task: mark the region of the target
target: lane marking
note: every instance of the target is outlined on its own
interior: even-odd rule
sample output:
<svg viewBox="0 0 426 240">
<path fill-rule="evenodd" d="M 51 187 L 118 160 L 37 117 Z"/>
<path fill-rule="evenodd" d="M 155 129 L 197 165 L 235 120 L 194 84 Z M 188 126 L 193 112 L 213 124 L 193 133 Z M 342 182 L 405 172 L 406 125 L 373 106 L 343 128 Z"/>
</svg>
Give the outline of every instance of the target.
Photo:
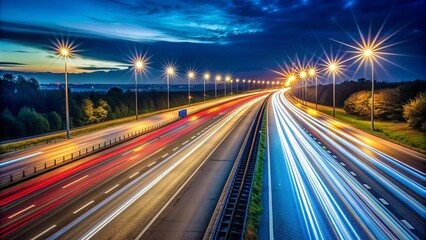
<svg viewBox="0 0 426 240">
<path fill-rule="evenodd" d="M 118 184 L 116 184 L 116 185 L 105 192 L 105 194 L 107 194 L 114 189 L 120 185 Z"/>
<path fill-rule="evenodd" d="M 146 167 L 150 167 L 156 163 L 156 161 L 153 162 Z"/>
<path fill-rule="evenodd" d="M 62 187 L 63 189 L 80 181 L 89 176 L 87 175 L 84 176 L 66 185 Z"/>
<path fill-rule="evenodd" d="M 197 135 L 197 136 L 201 134 L 199 131 L 196 135 Z"/>
<path fill-rule="evenodd" d="M 7 218 L 10 219 L 22 213 L 23 212 L 28 210 L 34 207 L 36 205 L 32 205 L 28 207 L 12 215 Z"/>
<path fill-rule="evenodd" d="M 197 136 L 192 136 L 191 139 L 193 139 Z"/>
<path fill-rule="evenodd" d="M 332 155 L 333 158 L 337 159 L 337 156 L 336 155 Z"/>
<path fill-rule="evenodd" d="M 270 138 L 269 131 L 269 125 L 268 123 L 266 127 L 267 135 L 267 139 L 266 141 L 267 145 L 268 169 L 268 199 L 269 205 L 268 203 L 269 217 L 269 239 L 273 240 L 274 239 L 273 224 L 273 218 L 272 193 L 272 189 L 271 170 L 270 149 L 270 145 L 269 142 Z M 268 115 L 266 115 L 267 120 L 268 122 Z M 265 110 L 268 111 L 268 109 Z"/>
<path fill-rule="evenodd" d="M 403 219 L 401 221 L 408 229 L 413 230 L 415 229 L 407 220 Z"/>
<path fill-rule="evenodd" d="M 184 145 L 190 141 L 188 140 L 183 143 L 181 144 Z"/>
<path fill-rule="evenodd" d="M 162 158 L 164 158 L 168 156 L 168 153 L 167 153 L 163 155 Z"/>
<path fill-rule="evenodd" d="M 366 189 L 370 190 L 372 188 L 367 184 L 363 184 L 363 185 Z"/>
<path fill-rule="evenodd" d="M 94 203 L 94 200 L 93 200 L 89 202 L 80 208 L 73 212 L 73 214 L 76 214 L 77 213 L 91 204 Z"/>
<path fill-rule="evenodd" d="M 328 153 L 331 154 L 331 151 L 327 150 Z"/>
<path fill-rule="evenodd" d="M 32 157 L 42 154 L 44 152 L 36 152 L 38 153 L 34 153 L 29 155 L 14 159 L 1 163 L 0 162 L 0 166 L 2 166 L 10 164 L 16 162 Z"/>
<path fill-rule="evenodd" d="M 132 152 L 133 151 L 129 151 L 127 152 L 122 154 L 122 156 L 124 156 Z"/>
<path fill-rule="evenodd" d="M 383 198 L 377 198 L 385 205 L 389 205 L 389 203 Z"/>
<path fill-rule="evenodd" d="M 57 226 L 58 225 L 54 225 L 50 227 L 39 234 L 32 238 L 30 239 L 33 240 L 34 240 L 38 238 L 46 233 Z"/>
<path fill-rule="evenodd" d="M 357 174 L 352 171 L 350 171 L 350 174 L 354 176 L 357 176 Z"/>
<path fill-rule="evenodd" d="M 347 165 L 343 162 L 341 162 L 339 163 L 343 166 L 345 166 Z"/>
<path fill-rule="evenodd" d="M 172 150 L 173 152 L 177 150 L 178 149 L 180 148 L 178 147 L 177 147 Z"/>
<path fill-rule="evenodd" d="M 132 178 L 138 174 L 140 173 L 138 172 L 134 173 L 133 175 L 129 176 L 129 179 Z"/>
<path fill-rule="evenodd" d="M 139 154 L 138 154 L 134 156 L 129 159 L 132 160 L 138 157 L 139 156 L 141 155 Z"/>
<path fill-rule="evenodd" d="M 317 143 L 321 145 L 321 142 L 317 141 L 319 142 Z"/>
</svg>

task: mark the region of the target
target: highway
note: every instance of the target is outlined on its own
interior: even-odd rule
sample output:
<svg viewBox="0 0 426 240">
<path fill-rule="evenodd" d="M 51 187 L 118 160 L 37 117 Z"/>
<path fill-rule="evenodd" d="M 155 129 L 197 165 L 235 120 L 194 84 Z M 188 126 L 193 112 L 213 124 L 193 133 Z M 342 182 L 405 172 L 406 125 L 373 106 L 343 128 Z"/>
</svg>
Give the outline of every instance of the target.
<svg viewBox="0 0 426 240">
<path fill-rule="evenodd" d="M 366 133 L 311 109 L 305 108 L 290 100 L 285 89 L 272 95 L 268 110 L 268 149 L 267 176 L 269 181 L 267 204 L 269 237 L 277 239 L 420 239 L 426 238 L 425 227 L 426 210 L 425 205 L 426 190 L 425 185 L 426 180 L 425 167 L 426 156 L 422 154 Z"/>
<path fill-rule="evenodd" d="M 65 156 L 69 159 L 71 153 L 77 154 L 81 150 L 83 151 L 87 148 L 101 144 L 115 138 L 123 137 L 125 135 L 140 131 L 148 127 L 158 123 L 177 118 L 179 109 L 187 109 L 188 115 L 210 107 L 232 100 L 251 95 L 256 93 L 247 93 L 249 94 L 238 95 L 220 99 L 208 101 L 204 103 L 199 103 L 192 105 L 189 107 L 185 106 L 158 114 L 127 123 L 97 131 L 89 134 L 82 135 L 66 140 L 21 151 L 0 155 L 0 165 L 1 169 L 0 176 L 0 180 L 9 179 L 12 172 L 15 173 L 34 166 L 38 166 L 41 167 L 44 163 L 49 162 L 52 164 L 54 159 L 59 159 Z"/>
<path fill-rule="evenodd" d="M 102 239 L 109 238 L 124 239 L 141 237 L 180 191 L 188 184 L 198 171 L 221 144 L 229 133 L 251 109 L 265 97 L 267 93 L 259 93 L 203 110 L 168 126 L 123 144 L 93 155 L 85 159 L 77 161 L 2 191 L 0 196 L 1 216 L 0 238 L 17 239 L 43 239 L 48 237 L 65 239 L 88 238 Z"/>
</svg>

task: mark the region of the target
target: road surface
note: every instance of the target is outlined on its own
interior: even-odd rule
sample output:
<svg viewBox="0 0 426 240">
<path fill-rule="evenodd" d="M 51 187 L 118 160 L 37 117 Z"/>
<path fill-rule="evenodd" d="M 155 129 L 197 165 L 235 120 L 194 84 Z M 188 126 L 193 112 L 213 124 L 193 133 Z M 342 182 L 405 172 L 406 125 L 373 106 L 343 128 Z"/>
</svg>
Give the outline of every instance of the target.
<svg viewBox="0 0 426 240">
<path fill-rule="evenodd" d="M 426 211 L 425 204 L 425 166 L 426 156 L 422 154 L 371 135 L 310 109 L 297 107 L 284 94 L 285 90 L 274 94 L 269 104 L 268 115 L 268 150 L 267 175 L 269 184 L 267 202 L 265 206 L 268 212 L 267 230 L 269 228 L 269 237 L 279 239 L 336 239 L 369 239 L 373 238 L 384 239 L 424 239 Z"/>
<path fill-rule="evenodd" d="M 157 131 L 94 155 L 86 159 L 72 163 L 1 192 L 0 200 L 1 212 L 0 238 L 16 239 L 29 238 L 54 238 L 69 239 L 93 237 L 97 239 L 114 238 L 121 239 L 134 238 L 142 234 L 141 230 L 150 225 L 150 221 L 166 207 L 168 202 L 203 165 L 212 151 L 216 149 L 226 136 L 246 113 L 261 99 L 264 94 L 257 94 L 203 110 Z"/>
</svg>

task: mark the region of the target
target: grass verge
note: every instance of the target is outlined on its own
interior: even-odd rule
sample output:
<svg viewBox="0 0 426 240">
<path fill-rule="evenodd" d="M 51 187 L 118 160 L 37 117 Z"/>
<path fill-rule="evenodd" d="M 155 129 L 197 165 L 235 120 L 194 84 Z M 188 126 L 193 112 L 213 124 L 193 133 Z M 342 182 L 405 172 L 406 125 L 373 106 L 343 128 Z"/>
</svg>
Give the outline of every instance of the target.
<svg viewBox="0 0 426 240">
<path fill-rule="evenodd" d="M 262 129 L 260 137 L 259 149 L 257 154 L 255 172 L 252 189 L 252 193 L 249 206 L 247 222 L 246 224 L 245 239 L 249 240 L 258 239 L 258 231 L 260 223 L 261 214 L 263 210 L 262 207 L 262 199 L 263 177 L 264 163 L 266 144 L 266 138 L 267 116 L 267 110 L 265 110 L 264 115 L 262 121 Z"/>
<path fill-rule="evenodd" d="M 370 131 L 371 123 L 369 119 L 364 119 L 360 117 L 353 115 L 349 114 L 342 108 L 336 108 L 336 118 L 343 122 L 347 123 L 352 126 L 359 129 L 371 134 L 399 144 L 407 146 L 421 152 L 426 152 L 426 134 L 420 131 L 410 128 L 407 123 L 375 120 L 375 127 L 376 131 Z M 332 117 L 332 107 L 323 105 L 318 105 L 318 111 L 319 111 Z M 315 103 L 308 102 L 307 106 L 310 108 L 315 109 Z"/>
</svg>

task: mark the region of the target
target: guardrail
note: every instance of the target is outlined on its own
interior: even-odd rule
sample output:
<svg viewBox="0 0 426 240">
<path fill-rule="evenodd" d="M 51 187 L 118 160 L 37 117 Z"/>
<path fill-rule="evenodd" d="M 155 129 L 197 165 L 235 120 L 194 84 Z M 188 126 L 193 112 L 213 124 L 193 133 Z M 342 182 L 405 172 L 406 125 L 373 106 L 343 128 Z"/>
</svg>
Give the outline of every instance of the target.
<svg viewBox="0 0 426 240">
<path fill-rule="evenodd" d="M 222 197 L 224 199 L 218 203 L 215 212 L 219 212 L 218 214 L 210 223 L 204 239 L 243 239 L 246 226 L 246 219 L 248 212 L 248 206 L 250 201 L 258 148 L 260 139 L 259 131 L 262 129 L 262 120 L 267 100 L 266 98 L 263 104 L 252 124 L 251 129 L 245 138 L 243 146 L 238 155 L 237 167 L 233 169 L 232 174 L 228 180 Z"/>
<path fill-rule="evenodd" d="M 87 147 L 71 153 L 40 164 L 28 167 L 23 168 L 12 172 L 7 173 L 3 173 L 0 177 L 0 189 L 4 188 L 22 181 L 36 176 L 42 173 L 46 172 L 64 165 L 91 155 L 111 147 L 130 140 L 169 124 L 178 120 L 181 117 L 176 117 L 171 119 L 163 121 L 147 127 L 143 129 L 126 134 L 103 142 L 98 144 Z"/>
</svg>

